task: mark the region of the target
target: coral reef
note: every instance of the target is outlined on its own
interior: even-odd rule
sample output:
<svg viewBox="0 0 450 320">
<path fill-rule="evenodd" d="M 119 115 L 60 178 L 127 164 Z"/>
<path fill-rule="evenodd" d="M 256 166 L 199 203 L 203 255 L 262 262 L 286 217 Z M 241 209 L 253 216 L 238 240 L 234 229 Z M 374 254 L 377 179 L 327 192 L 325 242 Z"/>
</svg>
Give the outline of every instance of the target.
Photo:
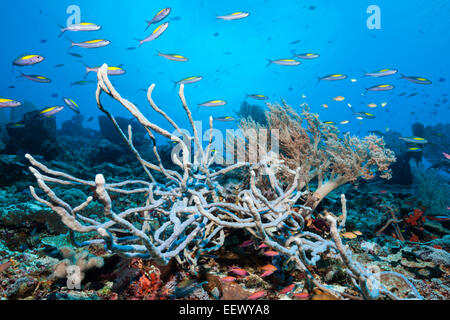
<svg viewBox="0 0 450 320">
<path fill-rule="evenodd" d="M 104 245 L 108 252 L 127 258 L 150 260 L 157 264 L 159 269 L 176 261 L 183 267 L 194 274 L 201 273 L 199 260 L 224 247 L 232 231 L 244 232 L 251 237 L 248 243 L 258 244 L 263 256 L 268 257 L 281 269 L 298 271 L 304 289 L 312 293 L 311 299 L 343 299 L 357 296 L 367 299 L 386 297 L 393 299 L 423 298 L 408 278 L 399 272 L 374 270 L 357 261 L 341 236 L 345 230 L 347 215 L 346 197 L 341 195 L 341 212 L 338 216 L 326 210 L 319 215 L 320 223 L 315 226 L 316 232 L 309 231 L 312 213 L 327 194 L 344 183 L 356 181 L 360 177 L 371 180 L 378 171 L 384 179 L 389 177 L 388 165 L 395 160 L 393 153 L 384 147 L 383 140 L 373 135 L 362 139 L 345 135 L 340 138 L 335 128 L 324 125 L 305 108 L 302 115 L 308 125 L 306 131 L 301 127 L 302 119 L 287 106 L 269 105 L 270 111 L 268 125 L 280 130 L 281 159 L 272 149 L 261 153 L 258 163 L 243 161 L 225 166 L 212 166 L 213 121 L 210 117 L 210 136 L 206 148 L 202 144 L 184 95 L 184 84 L 180 86 L 179 96 L 191 126 L 192 133 L 187 134 L 162 110 L 152 101 L 153 84 L 148 91 L 148 99 L 152 108 L 169 122 L 182 138 L 163 129 L 146 118 L 134 104 L 120 96 L 108 79 L 106 64 L 99 69 L 96 96 L 98 107 L 111 121 L 146 173 L 147 179 L 108 183 L 103 174 L 96 174 L 94 181 L 81 179 L 58 170 L 50 169 L 30 155 L 25 155 L 31 164 L 30 168 L 43 194 L 31 186 L 29 190 L 36 200 L 52 209 L 69 229 L 71 240 L 79 247 Z M 116 100 L 131 113 L 145 129 L 153 143 L 153 150 L 157 163 L 145 161 L 134 145 L 132 126 L 124 133 L 115 118 L 102 104 L 101 97 L 105 93 Z M 156 144 L 155 133 L 178 143 L 172 158 L 177 170 L 167 169 L 161 161 Z M 219 183 L 220 179 L 237 169 L 245 171 L 249 182 L 241 186 L 238 194 L 229 194 Z M 62 188 L 87 188 L 95 190 L 94 196 L 83 197 L 77 201 L 63 199 L 60 192 L 54 192 L 49 185 L 58 185 Z M 160 287 L 158 275 L 139 278 L 133 294 L 143 297 Z M 193 293 L 199 299 L 206 296 L 197 284 L 187 284 L 171 293 L 178 297 Z M 85 213 L 95 202 L 101 205 L 101 214 L 95 217 Z M 393 293 L 392 287 L 384 284 L 394 279 L 406 289 Z M 345 285 L 340 288 L 323 284 L 326 279 L 331 280 L 337 278 Z M 254 299 L 266 296 L 265 290 L 239 296 Z M 77 233 L 96 234 L 91 240 L 77 241 Z M 121 196 L 138 199 L 125 206 L 117 203 Z M 307 186 L 312 179 L 318 179 L 318 187 L 312 194 Z M 320 277 L 316 273 L 323 266 L 329 266 L 328 277 Z M 244 277 L 249 273 L 233 267 L 232 272 Z M 190 152 L 192 142 L 196 147 L 194 153 Z M 168 287 L 163 294 L 172 292 Z"/>
</svg>

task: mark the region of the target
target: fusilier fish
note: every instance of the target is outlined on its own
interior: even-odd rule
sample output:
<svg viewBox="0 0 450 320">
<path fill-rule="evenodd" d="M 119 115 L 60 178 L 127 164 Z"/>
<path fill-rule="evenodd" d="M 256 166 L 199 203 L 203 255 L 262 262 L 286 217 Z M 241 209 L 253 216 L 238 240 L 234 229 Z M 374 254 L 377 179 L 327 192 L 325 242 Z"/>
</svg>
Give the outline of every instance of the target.
<svg viewBox="0 0 450 320">
<path fill-rule="evenodd" d="M 220 117 L 214 118 L 215 121 L 226 122 L 230 122 L 235 121 L 235 118 L 230 116 L 223 116 L 225 117 Z"/>
<path fill-rule="evenodd" d="M 369 91 L 378 91 L 376 92 L 383 91 L 388 91 L 394 89 L 395 87 L 394 85 L 386 84 L 380 84 L 382 85 L 378 85 L 368 88 L 366 88 L 366 92 Z"/>
<path fill-rule="evenodd" d="M 266 96 L 261 94 L 246 94 L 247 97 L 258 100 L 267 100 L 270 98 Z"/>
<path fill-rule="evenodd" d="M 401 73 L 401 78 L 417 84 L 421 84 L 426 85 L 432 84 L 432 81 L 423 77 L 410 76 L 406 76 L 402 74 Z"/>
<path fill-rule="evenodd" d="M 0 98 L 0 108 L 12 108 L 17 107 L 21 105 L 23 104 L 21 102 L 10 99 L 4 98 Z"/>
<path fill-rule="evenodd" d="M 78 43 L 76 43 L 68 39 L 71 43 L 71 46 L 67 49 L 69 50 L 73 47 L 77 46 L 79 47 L 88 49 L 99 48 L 107 46 L 112 43 L 111 42 L 111 41 L 103 39 L 98 39 L 86 41 Z"/>
<path fill-rule="evenodd" d="M 189 60 L 189 59 L 181 55 L 177 54 L 165 54 L 158 51 L 157 50 L 158 56 L 159 56 L 163 57 L 169 60 L 181 62 L 185 62 Z"/>
<path fill-rule="evenodd" d="M 151 21 L 146 21 L 148 24 L 146 30 L 150 27 L 151 24 L 154 24 L 160 22 L 166 18 L 171 12 L 171 8 L 164 8 L 155 15 Z"/>
<path fill-rule="evenodd" d="M 375 115 L 372 114 L 367 112 L 354 112 L 352 113 L 358 117 L 358 119 L 361 118 L 370 119 L 374 119 L 376 118 Z"/>
<path fill-rule="evenodd" d="M 266 65 L 268 67 L 269 65 L 274 64 L 286 66 L 296 66 L 301 64 L 301 61 L 300 61 L 293 59 L 280 59 L 274 60 L 266 59 L 270 62 Z"/>
<path fill-rule="evenodd" d="M 64 101 L 67 106 L 74 112 L 77 114 L 80 114 L 79 108 L 77 104 L 72 99 L 64 97 Z"/>
<path fill-rule="evenodd" d="M 198 82 L 202 80 L 204 78 L 200 76 L 192 76 L 178 81 L 174 81 L 176 87 L 179 84 L 190 84 Z"/>
<path fill-rule="evenodd" d="M 136 39 L 136 40 L 140 42 L 139 48 L 142 44 L 152 41 L 159 37 L 165 32 L 169 25 L 169 22 L 166 22 L 158 27 L 153 31 L 151 35 L 150 35 L 146 38 L 142 40 Z"/>
<path fill-rule="evenodd" d="M 343 80 L 347 78 L 347 75 L 343 74 L 332 74 L 325 76 L 320 78 L 319 77 L 316 85 L 321 81 L 323 80 L 328 81 L 334 81 Z"/>
<path fill-rule="evenodd" d="M 50 117 L 58 113 L 64 109 L 64 107 L 62 106 L 53 106 L 55 107 L 50 107 L 45 109 L 40 112 L 39 111 L 39 115 L 45 116 L 46 117 Z"/>
<path fill-rule="evenodd" d="M 19 57 L 14 60 L 12 64 L 15 66 L 28 66 L 36 64 L 41 62 L 45 60 L 44 56 L 34 54 L 30 54 L 28 55 L 24 55 Z"/>
<path fill-rule="evenodd" d="M 86 31 L 97 31 L 101 29 L 101 26 L 97 25 L 93 23 L 83 22 L 82 22 L 78 24 L 73 24 L 69 26 L 65 27 L 60 26 L 61 30 L 61 32 L 60 36 L 66 32 L 67 31 L 75 32 Z"/>
<path fill-rule="evenodd" d="M 292 52 L 295 57 L 302 59 L 310 60 L 311 59 L 315 59 L 320 57 L 320 55 L 315 53 L 305 53 L 297 54 L 294 52 Z"/>
<path fill-rule="evenodd" d="M 424 138 L 415 136 L 411 136 L 413 137 L 400 137 L 398 138 L 404 141 L 409 143 L 422 144 L 427 144 L 428 142 L 428 140 Z"/>
<path fill-rule="evenodd" d="M 21 72 L 21 76 L 32 81 L 42 83 L 50 83 L 51 81 L 52 80 L 43 76 L 37 75 L 26 75 L 22 73 Z"/>
<path fill-rule="evenodd" d="M 126 73 L 126 71 L 122 68 L 119 66 L 115 67 L 113 66 L 109 66 L 107 70 L 107 74 L 110 75 L 114 76 L 115 75 L 122 75 Z M 93 72 L 98 73 L 98 69 L 99 71 L 100 67 L 90 67 L 86 66 L 86 73 L 85 77 L 91 72 Z"/>
<path fill-rule="evenodd" d="M 395 69 L 391 69 L 385 68 L 387 69 L 382 69 L 377 71 L 371 72 L 367 72 L 363 71 L 364 73 L 364 77 L 369 77 L 367 76 L 374 77 L 381 77 L 393 75 L 397 73 L 399 71 Z"/>
<path fill-rule="evenodd" d="M 217 16 L 217 19 L 227 20 L 226 21 L 242 19 L 247 17 L 251 14 L 247 12 L 235 12 L 230 14 L 222 16 Z"/>
<path fill-rule="evenodd" d="M 222 106 L 226 104 L 227 104 L 227 102 L 223 100 L 210 100 L 198 105 L 200 107 L 215 107 Z"/>
</svg>

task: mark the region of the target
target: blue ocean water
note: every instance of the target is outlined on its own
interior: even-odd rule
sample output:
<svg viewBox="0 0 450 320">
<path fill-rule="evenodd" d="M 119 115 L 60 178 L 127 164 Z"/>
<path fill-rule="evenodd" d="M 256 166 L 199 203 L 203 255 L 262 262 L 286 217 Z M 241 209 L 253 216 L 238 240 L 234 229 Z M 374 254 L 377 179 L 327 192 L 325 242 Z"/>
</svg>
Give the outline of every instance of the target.
<svg viewBox="0 0 450 320">
<path fill-rule="evenodd" d="M 115 66 L 123 64 L 127 74 L 112 78 L 122 95 L 137 104 L 144 113 L 149 109 L 144 90 L 153 82 L 157 85 L 154 95 L 154 100 L 178 122 L 185 123 L 173 82 L 189 76 L 202 75 L 203 81 L 186 87 L 186 96 L 192 109 L 197 109 L 195 104 L 214 99 L 225 99 L 229 104 L 220 108 L 202 108 L 195 112 L 197 120 L 205 120 L 210 116 L 234 115 L 245 97 L 245 93 L 260 93 L 269 96 L 272 103 L 282 98 L 296 108 L 305 101 L 324 120 L 338 121 L 350 120 L 349 124 L 341 125 L 341 130 L 364 135 L 369 131 L 391 129 L 410 136 L 412 123 L 419 120 L 426 125 L 445 121 L 449 115 L 449 105 L 444 95 L 449 92 L 449 62 L 448 20 L 450 5 L 449 1 L 386 1 L 358 1 L 232 0 L 224 2 L 201 0 L 177 1 L 152 0 L 118 1 L 56 1 L 44 0 L 39 2 L 27 1 L 1 1 L 0 6 L 2 16 L 2 49 L 0 53 L 0 96 L 21 101 L 27 100 L 40 107 L 63 105 L 62 97 L 70 97 L 77 102 L 85 119 L 100 114 L 95 103 L 95 84 L 84 86 L 69 86 L 73 82 L 84 79 L 85 65 L 98 66 L 104 63 Z M 145 33 L 146 23 L 163 7 L 172 7 L 172 12 L 166 20 L 171 24 L 161 37 L 134 50 L 126 50 L 139 44 L 134 38 L 143 39 L 161 23 L 152 25 Z M 67 32 L 60 38 L 58 25 L 65 25 L 71 14 L 66 11 L 72 4 L 79 7 L 82 21 L 95 23 L 102 26 L 101 30 L 93 32 Z M 273 65 L 266 67 L 267 59 L 292 58 L 292 51 L 299 53 L 312 52 L 320 54 L 320 59 L 302 60 L 302 65 L 292 67 Z M 72 48 L 70 52 L 80 54 L 82 59 L 68 55 L 69 39 L 77 42 L 95 39 L 109 39 L 112 45 L 97 49 Z M 46 58 L 44 62 L 30 67 L 11 68 L 12 60 L 24 53 L 42 54 Z M 366 9 L 372 5 L 378 5 L 381 15 L 381 29 L 370 30 L 366 23 L 371 16 Z M 384 68 L 394 68 L 399 70 L 399 74 L 384 78 L 362 78 L 363 71 L 379 70 Z M 226 21 L 216 19 L 216 14 L 223 15 L 237 11 L 249 12 L 250 16 L 242 20 Z M 20 73 L 43 75 L 53 80 L 50 84 L 35 83 L 23 78 L 16 78 Z M 349 76 L 345 81 L 328 82 L 322 81 L 316 86 L 316 79 L 332 73 L 343 73 Z M 176 53 L 189 57 L 189 62 L 175 62 L 156 56 L 157 50 L 163 53 Z M 419 76 L 432 80 L 432 85 L 422 85 L 399 79 L 401 73 L 407 76 Z M 383 83 L 395 85 L 395 89 L 387 92 L 369 92 L 362 96 L 366 88 Z M 376 115 L 376 119 L 359 121 L 352 115 L 352 111 L 369 111 Z M 73 116 L 72 110 L 67 108 L 56 116 L 59 124 Z M 126 110 L 114 104 L 114 114 L 129 117 Z M 346 99 L 341 102 L 333 101 L 335 96 L 342 96 Z M 96 80 L 95 73 L 89 73 L 87 80 Z M 94 121 L 85 125 L 96 128 L 98 122 Z M 377 104 L 377 108 L 371 109 L 366 106 L 371 103 Z M 217 126 L 228 127 L 234 124 L 225 123 Z M 5 109 L 2 116 L 7 117 L 9 111 Z M 384 108 L 379 105 L 384 102 L 388 104 Z M 64 67 L 55 68 L 58 63 Z M 419 94 L 408 98 L 413 93 Z"/>
</svg>

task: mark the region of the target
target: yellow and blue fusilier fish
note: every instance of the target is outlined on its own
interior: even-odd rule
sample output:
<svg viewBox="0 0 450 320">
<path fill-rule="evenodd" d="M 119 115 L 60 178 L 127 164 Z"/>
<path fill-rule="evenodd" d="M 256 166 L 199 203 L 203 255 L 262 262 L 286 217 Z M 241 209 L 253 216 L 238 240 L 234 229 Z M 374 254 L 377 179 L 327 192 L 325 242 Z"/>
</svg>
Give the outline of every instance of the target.
<svg viewBox="0 0 450 320">
<path fill-rule="evenodd" d="M 316 53 L 304 53 L 298 54 L 294 52 L 296 51 L 292 51 L 292 53 L 296 58 L 309 60 L 314 59 L 316 59 L 320 57 L 320 55 Z"/>
<path fill-rule="evenodd" d="M 109 75 L 113 76 L 122 75 L 126 73 L 126 70 L 122 68 L 122 65 L 118 66 L 108 66 L 107 73 Z M 85 79 L 89 73 L 92 72 L 98 73 L 98 69 L 99 71 L 100 67 L 89 67 L 86 65 L 85 64 L 86 70 Z"/>
<path fill-rule="evenodd" d="M 399 72 L 398 71 L 397 69 L 392 69 L 386 68 L 377 71 L 371 72 L 365 72 L 363 69 L 364 76 L 362 77 L 383 77 L 393 75 Z"/>
<path fill-rule="evenodd" d="M 169 22 L 165 22 L 154 30 L 149 36 L 142 40 L 136 39 L 136 40 L 140 42 L 139 47 L 143 44 L 154 40 L 161 36 L 167 29 L 169 26 Z"/>
<path fill-rule="evenodd" d="M 226 122 L 230 122 L 235 121 L 235 118 L 230 116 L 224 116 L 222 117 L 218 117 L 214 118 L 214 121 Z"/>
<path fill-rule="evenodd" d="M 74 47 L 76 46 L 79 47 L 89 49 L 99 48 L 107 46 L 111 44 L 111 41 L 103 39 L 100 39 L 90 40 L 78 43 L 74 42 L 67 38 L 71 43 L 71 46 L 67 49 L 69 50 Z"/>
<path fill-rule="evenodd" d="M 22 67 L 23 66 L 28 66 L 36 64 L 41 62 L 45 60 L 45 57 L 41 55 L 33 54 L 26 54 L 18 57 L 12 62 L 13 66 L 18 66 Z"/>
<path fill-rule="evenodd" d="M 374 91 L 378 92 L 385 91 L 393 90 L 395 87 L 394 85 L 388 84 L 383 84 L 379 85 L 373 86 L 369 88 L 366 88 L 366 92 L 369 91 Z"/>
<path fill-rule="evenodd" d="M 48 83 L 52 82 L 51 79 L 45 77 L 40 75 L 26 75 L 22 73 L 21 72 L 21 77 L 23 77 L 29 80 L 40 83 Z"/>
<path fill-rule="evenodd" d="M 187 62 L 189 59 L 181 55 L 177 54 L 165 54 L 158 51 L 157 50 L 157 55 L 165 58 L 169 60 L 181 62 Z"/>
<path fill-rule="evenodd" d="M 411 147 L 407 148 L 408 151 L 413 152 L 419 152 L 423 151 L 423 149 L 419 147 Z"/>
<path fill-rule="evenodd" d="M 182 79 L 178 81 L 173 81 L 174 83 L 174 87 L 175 87 L 180 84 L 190 84 L 198 82 L 202 80 L 204 78 L 200 76 L 192 76 L 190 77 L 189 77 Z"/>
<path fill-rule="evenodd" d="M 10 123 L 6 125 L 6 127 L 12 129 L 25 128 L 26 126 L 23 122 L 20 122 L 16 123 Z"/>
<path fill-rule="evenodd" d="M 325 81 L 332 81 L 345 80 L 348 76 L 344 74 L 331 74 L 320 78 L 318 78 L 316 85 L 318 85 L 320 81 L 324 80 Z"/>
<path fill-rule="evenodd" d="M 61 32 L 60 37 L 67 31 L 75 32 L 88 31 L 97 31 L 101 29 L 101 26 L 98 25 L 93 23 L 85 22 L 80 22 L 82 23 L 74 24 L 70 25 L 66 27 L 60 26 Z"/>
<path fill-rule="evenodd" d="M 227 20 L 225 21 L 237 20 L 245 18 L 249 16 L 251 14 L 247 12 L 235 12 L 230 14 L 221 16 L 220 15 L 216 15 L 216 18 L 218 19 Z"/>
<path fill-rule="evenodd" d="M 356 112 L 356 111 L 352 113 L 356 116 L 357 116 L 358 120 L 359 118 L 370 119 L 374 119 L 377 117 L 373 114 L 368 112 Z"/>
<path fill-rule="evenodd" d="M 246 94 L 246 97 L 251 98 L 257 100 L 267 100 L 270 98 L 262 94 Z"/>
<path fill-rule="evenodd" d="M 427 85 L 432 84 L 432 81 L 423 77 L 410 76 L 406 76 L 402 74 L 401 75 L 401 79 L 404 79 L 414 83 L 419 84 Z"/>
<path fill-rule="evenodd" d="M 222 106 L 228 103 L 224 100 L 220 100 L 216 99 L 218 100 L 212 100 L 204 102 L 205 103 L 198 104 L 198 107 L 217 107 Z"/>
<path fill-rule="evenodd" d="M 65 108 L 62 106 L 52 106 L 54 107 L 49 107 L 39 112 L 39 115 L 47 117 L 51 117 L 56 114 L 63 110 Z"/>
<path fill-rule="evenodd" d="M 150 21 L 146 21 L 148 25 L 147 26 L 146 30 L 153 24 L 159 23 L 160 22 L 166 18 L 171 12 L 171 8 L 169 7 L 170 8 L 165 8 L 158 12 Z"/>
<path fill-rule="evenodd" d="M 336 122 L 332 121 L 325 121 L 322 123 L 326 124 L 331 125 L 336 125 Z"/>
<path fill-rule="evenodd" d="M 272 60 L 267 58 L 267 60 L 270 62 L 265 66 L 267 67 L 271 65 L 271 64 L 275 64 L 285 66 L 297 66 L 301 64 L 301 61 L 297 61 L 299 60 L 289 58 L 283 59 Z"/>
<path fill-rule="evenodd" d="M 408 143 L 421 144 L 427 144 L 428 142 L 428 140 L 424 138 L 415 136 L 410 136 L 412 137 L 400 137 L 398 138 Z"/>
<path fill-rule="evenodd" d="M 14 108 L 19 106 L 23 104 L 21 102 L 10 99 L 4 98 L 0 98 L 0 108 Z"/>
<path fill-rule="evenodd" d="M 70 99 L 71 98 L 64 97 L 64 99 L 63 99 L 66 105 L 74 112 L 78 115 L 80 112 L 79 108 L 77 104 L 74 100 Z"/>
</svg>

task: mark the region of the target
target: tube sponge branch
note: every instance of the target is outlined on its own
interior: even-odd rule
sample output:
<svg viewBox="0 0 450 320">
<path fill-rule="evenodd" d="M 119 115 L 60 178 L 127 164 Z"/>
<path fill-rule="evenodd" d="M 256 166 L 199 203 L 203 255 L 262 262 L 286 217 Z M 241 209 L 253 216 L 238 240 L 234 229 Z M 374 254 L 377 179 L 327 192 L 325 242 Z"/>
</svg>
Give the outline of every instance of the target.
<svg viewBox="0 0 450 320">
<path fill-rule="evenodd" d="M 25 155 L 31 164 L 30 169 L 43 193 L 38 194 L 34 187 L 30 186 L 31 193 L 35 199 L 51 208 L 69 229 L 73 243 L 81 247 L 97 244 L 105 246 L 106 250 L 126 258 L 153 259 L 158 265 L 166 265 L 172 258 L 195 273 L 198 269 L 197 262 L 201 254 L 219 250 L 232 229 L 246 230 L 253 239 L 276 250 L 284 261 L 305 274 L 305 286 L 313 286 L 342 299 L 346 296 L 322 283 L 319 276 L 312 272 L 320 259 L 331 259 L 345 270 L 349 284 L 366 299 L 377 299 L 383 295 L 395 299 L 401 298 L 387 291 L 363 265 L 353 260 L 351 250 L 342 243 L 339 232 L 345 227 L 346 207 L 345 196 L 342 196 L 342 217 L 328 212 L 327 220 L 330 226 L 330 234 L 321 235 L 303 230 L 304 218 L 298 209 L 311 214 L 312 210 L 305 201 L 310 194 L 307 185 L 314 177 L 321 183 L 315 193 L 324 195 L 338 185 L 355 180 L 361 176 L 368 178 L 374 176 L 373 169 L 386 171 L 393 157 L 374 136 L 362 141 L 350 138 L 338 139 L 332 128 L 325 126 L 305 110 L 304 115 L 310 129 L 304 131 L 294 119 L 282 130 L 285 153 L 281 160 L 276 152 L 266 152 L 257 163 L 239 162 L 229 165 L 211 166 L 212 138 L 204 149 L 184 95 L 184 85 L 180 86 L 179 96 L 191 128 L 183 131 L 181 139 L 152 122 L 131 102 L 121 97 L 109 81 L 106 64 L 99 69 L 96 96 L 98 106 L 109 118 L 147 174 L 148 180 L 130 180 L 109 184 L 100 172 L 92 181 L 80 179 L 63 172 L 50 169 L 29 155 Z M 105 108 L 101 98 L 104 93 L 116 100 L 138 120 L 154 142 L 159 134 L 180 144 L 181 153 L 173 158 L 177 170 L 166 169 L 159 155 L 157 145 L 153 144 L 156 163 L 147 162 L 134 147 L 131 126 L 126 133 L 121 130 L 112 114 Z M 75 206 L 64 201 L 51 189 L 51 184 L 63 188 L 94 188 L 97 198 L 80 199 Z M 220 183 L 233 171 L 248 177 L 237 192 L 231 192 Z M 153 110 L 165 118 L 175 131 L 182 132 L 179 126 L 150 98 L 155 85 L 148 89 L 148 99 Z M 271 125 L 288 114 L 279 106 L 270 106 L 275 113 L 270 120 Z M 289 129 L 293 136 L 303 140 L 296 142 L 300 152 L 295 148 L 286 149 Z M 422 298 L 403 275 L 393 273 L 385 276 L 393 276 L 406 282 L 415 298 Z M 131 198 L 127 208 L 120 207 L 112 194 Z M 75 233 L 93 233 L 92 239 L 80 243 L 76 241 Z M 94 219 L 87 210 L 95 201 L 100 211 Z M 197 145 L 193 162 L 186 140 Z M 261 172 L 268 176 L 269 184 L 261 182 Z M 348 159 L 342 153 L 351 151 Z M 210 117 L 209 123 L 212 130 L 213 121 Z"/>
</svg>

